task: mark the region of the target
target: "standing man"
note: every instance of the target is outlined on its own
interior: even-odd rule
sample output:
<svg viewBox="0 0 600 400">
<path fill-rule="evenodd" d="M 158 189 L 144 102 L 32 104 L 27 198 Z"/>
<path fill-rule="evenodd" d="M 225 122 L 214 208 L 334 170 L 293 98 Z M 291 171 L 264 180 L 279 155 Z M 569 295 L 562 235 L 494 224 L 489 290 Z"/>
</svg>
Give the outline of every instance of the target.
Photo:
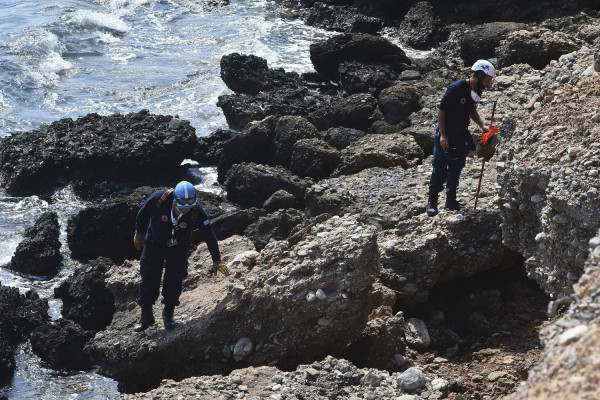
<svg viewBox="0 0 600 400">
<path fill-rule="evenodd" d="M 488 60 L 478 60 L 472 65 L 473 76 L 468 79 L 464 79 L 454 82 L 448 87 L 441 100 L 438 112 L 438 122 L 435 133 L 434 144 L 433 169 L 429 184 L 429 195 L 426 213 L 431 217 L 438 213 L 438 195 L 444 188 L 444 182 L 446 186 L 446 199 L 445 208 L 456 211 L 462 207 L 455 198 L 461 172 L 465 164 L 467 154 L 471 150 L 475 150 L 475 145 L 468 129 L 470 118 L 478 125 L 482 132 L 486 132 L 483 122 L 477 111 L 476 107 L 484 88 L 490 85 L 495 74 L 495 67 Z"/>
<path fill-rule="evenodd" d="M 141 282 L 138 303 L 141 308 L 141 319 L 134 327 L 135 332 L 143 331 L 155 323 L 152 307 L 158 298 L 163 268 L 165 272 L 162 290 L 164 309 L 162 314 L 165 330 L 173 329 L 176 325 L 173 318 L 174 308 L 178 305 L 183 281 L 187 275 L 187 261 L 192 229 L 197 229 L 201 232 L 210 252 L 213 262 L 213 272 L 216 277 L 217 270 L 227 276 L 230 272 L 221 259 L 217 240 L 206 213 L 198 203 L 195 188 L 190 182 L 182 181 L 173 189 L 155 191 L 141 206 L 137 214 L 134 238 L 134 244 L 137 250 L 142 250 L 140 265 Z"/>
</svg>

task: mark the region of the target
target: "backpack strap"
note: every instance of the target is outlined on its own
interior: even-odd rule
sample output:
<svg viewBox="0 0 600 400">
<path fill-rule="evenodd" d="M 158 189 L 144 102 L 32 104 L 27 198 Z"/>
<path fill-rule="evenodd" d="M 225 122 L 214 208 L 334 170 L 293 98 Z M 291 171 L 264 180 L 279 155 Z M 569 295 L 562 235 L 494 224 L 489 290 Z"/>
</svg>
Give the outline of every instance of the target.
<svg viewBox="0 0 600 400">
<path fill-rule="evenodd" d="M 163 194 L 159 199 L 156 204 L 156 209 L 159 209 L 166 200 L 174 191 L 174 190 L 175 189 L 171 188 L 167 190 L 163 193 Z"/>
</svg>

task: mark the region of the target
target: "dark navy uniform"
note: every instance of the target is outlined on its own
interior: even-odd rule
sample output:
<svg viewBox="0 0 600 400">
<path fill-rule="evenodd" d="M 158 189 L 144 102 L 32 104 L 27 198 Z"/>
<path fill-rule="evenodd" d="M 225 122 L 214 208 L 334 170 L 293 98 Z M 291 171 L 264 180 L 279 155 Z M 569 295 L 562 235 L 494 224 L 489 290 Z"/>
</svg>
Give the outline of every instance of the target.
<svg viewBox="0 0 600 400">
<path fill-rule="evenodd" d="M 141 276 L 140 293 L 138 300 L 139 306 L 152 305 L 158 299 L 163 266 L 165 270 L 162 293 L 165 306 L 179 306 L 179 297 L 182 291 L 182 281 L 187 277 L 188 255 L 192 230 L 198 229 L 207 245 L 213 261 L 220 261 L 220 254 L 217 240 L 206 213 L 198 204 L 189 211 L 178 218 L 173 213 L 174 193 L 169 193 L 159 206 L 159 200 L 167 190 L 159 190 L 151 195 L 141 206 L 136 216 L 136 231 L 141 233 L 146 232 L 145 242 L 140 261 L 140 272 Z"/>
<path fill-rule="evenodd" d="M 471 96 L 471 87 L 465 78 L 451 84 L 445 92 L 439 105 L 439 109 L 445 111 L 446 125 L 446 132 L 450 147 L 446 151 L 441 147 L 439 125 L 436 128 L 434 143 L 433 171 L 429 182 L 429 192 L 437 194 L 444 189 L 444 183 L 446 183 L 446 192 L 457 191 L 460 175 L 466 161 L 466 157 L 470 150 L 475 150 L 475 145 L 468 129 L 471 113 L 475 108 L 475 103 Z M 477 95 L 481 96 L 483 91 L 479 90 Z"/>
</svg>

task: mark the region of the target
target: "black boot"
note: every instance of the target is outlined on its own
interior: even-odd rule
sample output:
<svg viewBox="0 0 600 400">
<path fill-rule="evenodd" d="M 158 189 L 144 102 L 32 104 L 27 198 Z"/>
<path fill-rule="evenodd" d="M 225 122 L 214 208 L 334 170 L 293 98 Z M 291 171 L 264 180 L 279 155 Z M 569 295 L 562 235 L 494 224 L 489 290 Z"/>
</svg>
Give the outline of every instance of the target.
<svg viewBox="0 0 600 400">
<path fill-rule="evenodd" d="M 174 320 L 174 306 L 166 306 L 166 304 L 162 312 L 164 327 L 166 330 L 170 330 L 176 327 L 177 324 Z"/>
<path fill-rule="evenodd" d="M 156 322 L 153 315 L 152 306 L 145 305 L 141 307 L 141 317 L 138 323 L 134 326 L 133 330 L 136 332 L 140 332 L 143 331 Z"/>
<path fill-rule="evenodd" d="M 435 193 L 429 192 L 429 195 L 427 207 L 426 211 L 428 216 L 432 217 L 439 213 L 438 212 L 438 193 Z"/>
<path fill-rule="evenodd" d="M 446 192 L 446 199 L 445 208 L 449 210 L 456 211 L 458 211 L 462 209 L 462 205 L 456 200 L 456 191 L 448 191 L 450 192 Z"/>
</svg>

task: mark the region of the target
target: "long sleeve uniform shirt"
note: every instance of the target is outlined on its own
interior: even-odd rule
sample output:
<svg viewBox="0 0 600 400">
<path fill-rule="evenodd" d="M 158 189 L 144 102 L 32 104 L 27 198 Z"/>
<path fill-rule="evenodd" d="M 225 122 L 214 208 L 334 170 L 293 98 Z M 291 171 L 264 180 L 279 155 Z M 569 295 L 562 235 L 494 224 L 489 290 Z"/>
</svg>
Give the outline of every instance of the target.
<svg viewBox="0 0 600 400">
<path fill-rule="evenodd" d="M 170 194 L 161 205 L 157 208 L 159 200 L 166 190 L 159 190 L 151 195 L 141 206 L 138 211 L 136 218 L 136 231 L 142 233 L 146 232 L 145 240 L 160 246 L 167 246 L 170 240 L 175 239 L 178 246 L 190 246 L 191 233 L 194 229 L 198 229 L 210 252 L 213 261 L 220 260 L 220 254 L 217 240 L 207 215 L 203 208 L 198 204 L 191 210 L 179 218 L 177 222 L 173 222 L 173 210 L 174 193 Z"/>
</svg>

